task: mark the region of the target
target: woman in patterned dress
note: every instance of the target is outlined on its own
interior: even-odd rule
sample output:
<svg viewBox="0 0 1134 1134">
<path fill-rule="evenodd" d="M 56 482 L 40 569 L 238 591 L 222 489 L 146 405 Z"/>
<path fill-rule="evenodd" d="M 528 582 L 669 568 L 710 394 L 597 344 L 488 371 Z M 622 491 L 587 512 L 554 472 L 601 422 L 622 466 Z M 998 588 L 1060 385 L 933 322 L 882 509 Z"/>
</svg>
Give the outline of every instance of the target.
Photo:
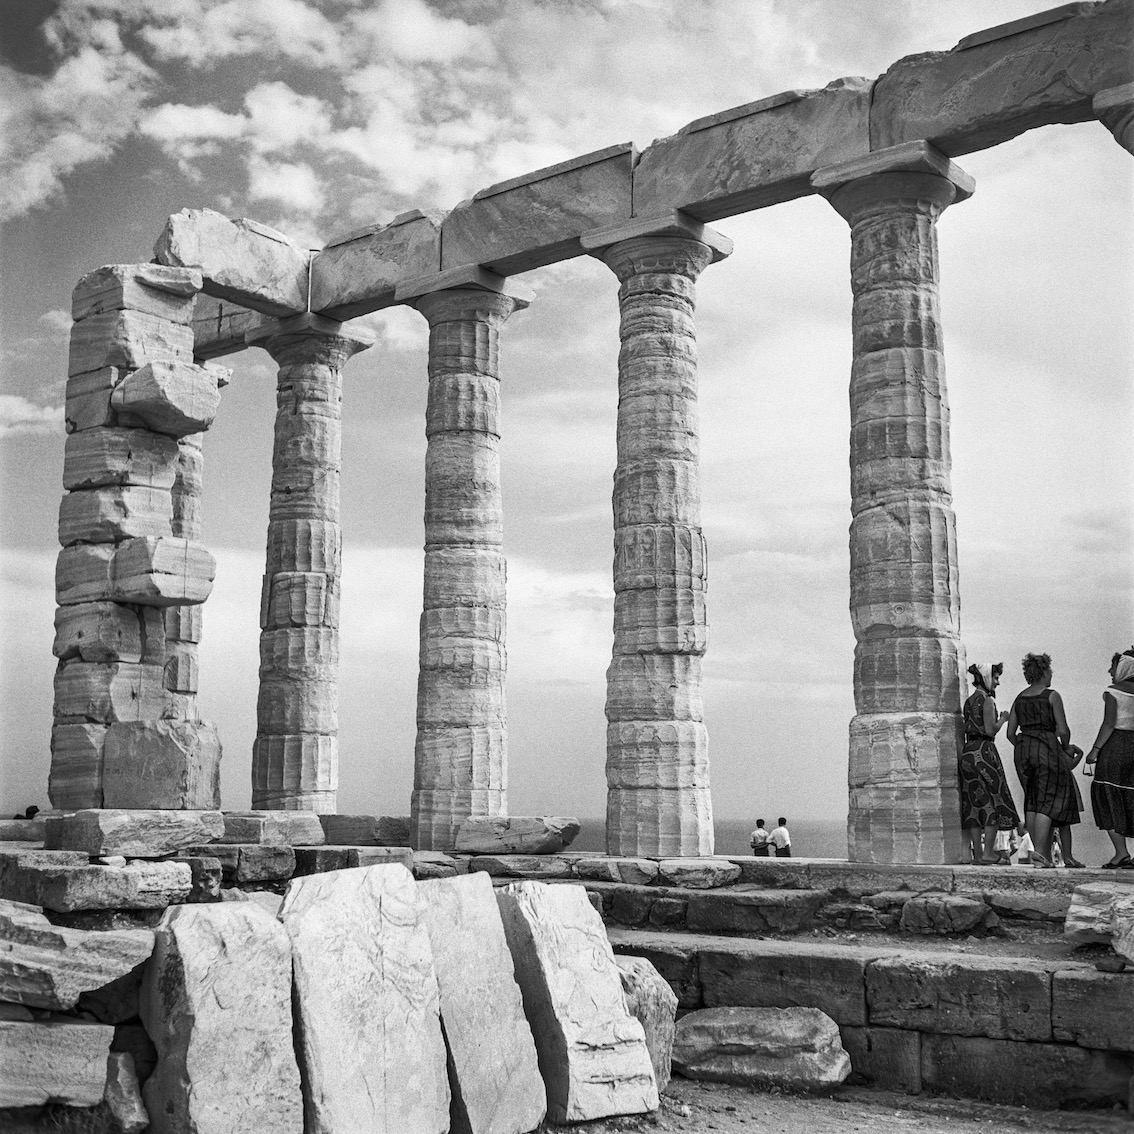
<svg viewBox="0 0 1134 1134">
<path fill-rule="evenodd" d="M 1008 718 L 1008 712 L 998 713 L 994 697 L 1003 669 L 1003 663 L 989 664 L 969 665 L 974 689 L 963 708 L 964 740 L 959 759 L 961 807 L 961 825 L 969 841 L 971 860 L 974 864 L 1003 864 L 1003 859 L 995 853 L 996 831 L 1016 829 L 1019 820 L 994 739 L 999 730 Z"/>
<path fill-rule="evenodd" d="M 1113 685 L 1103 693 L 1104 720 L 1092 748 L 1086 758 L 1088 766 L 1097 764 L 1091 790 L 1092 808 L 1097 826 L 1108 833 L 1116 853 L 1103 867 L 1109 869 L 1134 869 L 1134 865 L 1127 847 L 1126 839 L 1134 836 L 1134 648 L 1113 656 L 1110 668 Z"/>
<path fill-rule="evenodd" d="M 1023 660 L 1023 675 L 1029 685 L 1015 700 L 1009 715 L 1007 735 L 1015 750 L 1014 763 L 1024 791 L 1026 825 L 1035 846 L 1032 856 L 1039 866 L 1051 867 L 1053 828 L 1059 828 L 1065 862 L 1070 866 L 1081 866 L 1071 854 L 1071 825 L 1079 822 L 1082 804 L 1072 771 L 1082 757 L 1082 750 L 1070 744 L 1070 733 L 1060 695 L 1050 687 L 1053 674 L 1050 655 L 1029 653 Z"/>
</svg>

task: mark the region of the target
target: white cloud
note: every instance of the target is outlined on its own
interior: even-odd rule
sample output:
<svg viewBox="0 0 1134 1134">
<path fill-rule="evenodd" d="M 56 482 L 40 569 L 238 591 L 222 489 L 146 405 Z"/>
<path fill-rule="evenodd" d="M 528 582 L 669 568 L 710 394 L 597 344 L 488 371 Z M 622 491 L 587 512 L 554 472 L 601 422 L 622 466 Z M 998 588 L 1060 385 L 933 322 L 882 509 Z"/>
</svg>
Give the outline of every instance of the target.
<svg viewBox="0 0 1134 1134">
<path fill-rule="evenodd" d="M 308 165 L 301 163 L 273 162 L 258 155 L 251 159 L 249 167 L 249 195 L 252 199 L 275 201 L 288 208 L 300 212 L 317 212 L 322 204 L 323 192 L 315 171 Z"/>
<path fill-rule="evenodd" d="M 22 396 L 7 394 L 0 394 L 0 435 L 9 434 L 62 434 L 64 421 L 64 406 L 41 406 Z"/>
<path fill-rule="evenodd" d="M 43 324 L 51 338 L 60 342 L 68 342 L 73 322 L 70 311 L 62 309 L 50 309 L 39 316 L 39 322 Z"/>
</svg>

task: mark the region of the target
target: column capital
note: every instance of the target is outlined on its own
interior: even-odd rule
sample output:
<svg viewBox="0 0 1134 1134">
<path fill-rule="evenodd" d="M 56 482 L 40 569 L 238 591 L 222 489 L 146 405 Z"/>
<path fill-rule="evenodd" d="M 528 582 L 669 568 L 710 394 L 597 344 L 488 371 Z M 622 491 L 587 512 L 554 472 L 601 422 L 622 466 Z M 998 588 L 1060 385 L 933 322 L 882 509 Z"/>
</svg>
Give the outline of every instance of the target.
<svg viewBox="0 0 1134 1134">
<path fill-rule="evenodd" d="M 395 291 L 395 302 L 418 306 L 416 301 L 424 296 L 448 290 L 472 290 L 496 294 L 510 298 L 514 301 L 513 310 L 525 308 L 535 299 L 535 293 L 525 285 L 515 280 L 491 271 L 476 264 L 470 264 L 455 268 L 410 278 L 399 283 Z"/>
<path fill-rule="evenodd" d="M 639 237 L 675 237 L 695 240 L 707 246 L 711 252 L 711 262 L 718 262 L 731 254 L 734 245 L 730 239 L 679 210 L 671 210 L 663 213 L 640 217 L 585 233 L 580 238 L 582 249 L 594 256 L 605 261 L 605 254 L 611 246 Z"/>
<path fill-rule="evenodd" d="M 1110 131 L 1121 146 L 1129 152 L 1134 153 L 1134 82 L 1098 92 L 1092 100 L 1092 108 L 1095 115 Z"/>
<path fill-rule="evenodd" d="M 514 312 L 529 307 L 529 301 L 525 298 L 504 293 L 466 287 L 462 288 L 447 288 L 422 294 L 411 303 L 427 320 L 431 328 L 441 323 L 463 320 L 493 322 L 498 326 Z"/>
<path fill-rule="evenodd" d="M 272 353 L 281 348 L 279 344 L 290 346 L 296 341 L 306 339 L 339 339 L 349 346 L 347 357 L 373 345 L 375 341 L 374 333 L 358 325 L 336 321 L 311 312 L 307 312 L 286 319 L 266 320 L 246 333 L 245 346 L 260 346 Z"/>
</svg>

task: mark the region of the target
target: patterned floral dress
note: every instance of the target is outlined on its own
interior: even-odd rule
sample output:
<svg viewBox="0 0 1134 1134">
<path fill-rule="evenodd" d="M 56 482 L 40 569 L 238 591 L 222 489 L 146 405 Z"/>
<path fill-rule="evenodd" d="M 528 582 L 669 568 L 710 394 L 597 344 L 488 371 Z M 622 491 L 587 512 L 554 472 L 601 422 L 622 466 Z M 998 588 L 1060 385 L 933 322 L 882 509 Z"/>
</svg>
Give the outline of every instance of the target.
<svg viewBox="0 0 1134 1134">
<path fill-rule="evenodd" d="M 1077 824 L 1080 820 L 1082 802 L 1069 760 L 1064 755 L 1055 731 L 1056 721 L 1050 698 L 1051 690 L 1047 689 L 1035 696 L 1018 695 L 1013 706 L 1017 721 L 1018 733 L 1014 762 L 1025 796 L 1025 811 L 1049 816 L 1055 826 Z"/>
<path fill-rule="evenodd" d="M 959 767 L 962 828 L 982 828 L 995 826 L 999 830 L 1014 830 L 1020 822 L 993 737 L 984 730 L 984 707 L 988 698 L 983 691 L 978 690 L 967 699 L 963 712 L 965 738 L 959 758 Z"/>
</svg>

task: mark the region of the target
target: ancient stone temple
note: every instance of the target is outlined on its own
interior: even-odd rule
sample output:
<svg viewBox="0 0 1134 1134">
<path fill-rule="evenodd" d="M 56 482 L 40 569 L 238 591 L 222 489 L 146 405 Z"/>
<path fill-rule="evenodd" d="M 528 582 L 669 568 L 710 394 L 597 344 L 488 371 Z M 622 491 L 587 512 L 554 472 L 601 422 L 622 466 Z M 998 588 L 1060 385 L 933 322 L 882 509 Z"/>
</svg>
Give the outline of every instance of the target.
<svg viewBox="0 0 1134 1134">
<path fill-rule="evenodd" d="M 501 405 L 507 396 L 506 321 L 534 297 L 511 276 L 583 254 L 597 257 L 616 275 L 621 319 L 612 522 L 614 626 L 606 699 L 607 850 L 625 856 L 701 856 L 714 852 L 708 730 L 702 704 L 702 660 L 708 647 L 707 548 L 701 524 L 695 281 L 733 249 L 709 222 L 820 193 L 848 223 L 852 313 L 850 587 L 856 715 L 849 725 L 849 858 L 862 862 L 952 863 L 960 854 L 956 760 L 965 667 L 938 260 L 938 218 L 974 193 L 974 181 L 954 160 L 1044 125 L 1088 122 L 1134 151 L 1134 0 L 1073 4 L 966 37 L 951 50 L 901 59 L 878 79 L 841 78 L 818 90 L 792 90 L 695 121 L 643 150 L 619 144 L 484 189 L 443 215 L 413 210 L 310 250 L 255 222 L 192 209 L 171 215 L 150 263 L 101 267 L 76 287 L 67 396 L 67 442 L 57 581 L 56 688 L 50 791 L 55 808 L 218 808 L 219 737 L 197 709 L 197 644 L 215 565 L 199 542 L 203 437 L 218 411 L 227 373 L 210 360 L 253 346 L 268 351 L 279 369 L 261 623 L 260 687 L 251 775 L 256 809 L 335 813 L 338 766 L 338 639 L 342 532 L 339 514 L 341 393 L 351 357 L 371 344 L 350 320 L 397 303 L 415 307 L 429 324 L 423 579 L 411 839 L 417 850 L 451 849 L 464 820 L 507 817 L 505 530 L 500 483 Z"/>
</svg>

